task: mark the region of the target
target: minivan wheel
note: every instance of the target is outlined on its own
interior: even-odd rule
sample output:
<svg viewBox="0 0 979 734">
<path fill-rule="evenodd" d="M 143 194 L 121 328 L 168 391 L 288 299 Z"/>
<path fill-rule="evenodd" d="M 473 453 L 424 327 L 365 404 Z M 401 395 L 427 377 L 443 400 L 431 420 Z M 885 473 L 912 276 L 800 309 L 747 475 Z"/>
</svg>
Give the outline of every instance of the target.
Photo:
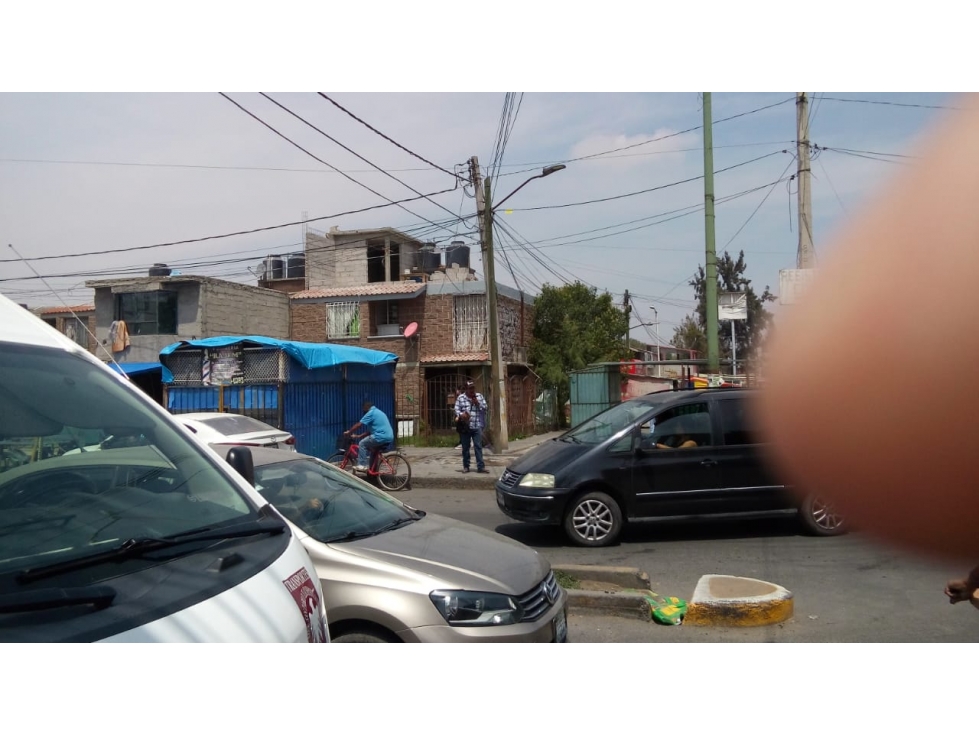
<svg viewBox="0 0 979 734">
<path fill-rule="evenodd" d="M 617 502 L 610 496 L 602 492 L 594 491 L 585 494 L 575 499 L 565 515 L 564 528 L 567 535 L 576 544 L 588 547 L 599 547 L 611 545 L 617 540 L 622 530 L 623 522 L 621 510 Z"/>
<path fill-rule="evenodd" d="M 330 640 L 335 643 L 387 643 L 391 641 L 386 638 L 368 631 L 356 631 L 348 633 L 342 634 L 337 637 Z"/>
<path fill-rule="evenodd" d="M 837 510 L 833 504 L 824 497 L 816 494 L 810 494 L 800 508 L 800 518 L 806 530 L 811 534 L 821 536 L 835 536 L 845 534 L 848 529 L 844 516 Z"/>
</svg>

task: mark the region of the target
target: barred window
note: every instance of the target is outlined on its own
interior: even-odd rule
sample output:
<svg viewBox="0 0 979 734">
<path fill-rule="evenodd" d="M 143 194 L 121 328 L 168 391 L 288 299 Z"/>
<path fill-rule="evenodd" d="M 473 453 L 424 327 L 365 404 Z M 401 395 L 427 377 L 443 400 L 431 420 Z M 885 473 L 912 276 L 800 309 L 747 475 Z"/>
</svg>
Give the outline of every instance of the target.
<svg viewBox="0 0 979 734">
<path fill-rule="evenodd" d="M 327 303 L 327 339 L 336 339 L 360 336 L 360 315 L 359 302 Z"/>
<path fill-rule="evenodd" d="M 472 352 L 487 349 L 487 322 L 486 295 L 463 295 L 454 297 L 454 351 L 459 352 Z"/>
</svg>

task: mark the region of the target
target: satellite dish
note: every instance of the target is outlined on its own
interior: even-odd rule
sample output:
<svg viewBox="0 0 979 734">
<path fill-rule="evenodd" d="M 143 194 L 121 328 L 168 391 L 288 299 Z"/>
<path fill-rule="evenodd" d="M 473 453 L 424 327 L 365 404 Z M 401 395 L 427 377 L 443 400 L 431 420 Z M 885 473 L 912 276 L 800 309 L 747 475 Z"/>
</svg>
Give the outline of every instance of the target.
<svg viewBox="0 0 979 734">
<path fill-rule="evenodd" d="M 418 326 L 417 322 L 412 322 L 406 326 L 403 334 L 405 338 L 409 338 L 416 335 L 418 330 Z"/>
</svg>

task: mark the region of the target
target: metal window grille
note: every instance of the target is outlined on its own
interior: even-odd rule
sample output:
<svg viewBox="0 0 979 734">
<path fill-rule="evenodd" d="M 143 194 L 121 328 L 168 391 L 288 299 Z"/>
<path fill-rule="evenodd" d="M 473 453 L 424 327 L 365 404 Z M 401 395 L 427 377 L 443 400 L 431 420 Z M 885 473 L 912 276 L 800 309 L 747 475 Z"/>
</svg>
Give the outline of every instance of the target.
<svg viewBox="0 0 979 734">
<path fill-rule="evenodd" d="M 360 333 L 360 316 L 359 301 L 332 303 L 327 305 L 327 338 L 332 339 L 351 337 L 358 337 Z"/>
<path fill-rule="evenodd" d="M 482 351 L 487 348 L 487 320 L 486 297 L 481 295 L 463 295 L 454 297 L 454 351 L 459 352 L 471 352 Z"/>
</svg>

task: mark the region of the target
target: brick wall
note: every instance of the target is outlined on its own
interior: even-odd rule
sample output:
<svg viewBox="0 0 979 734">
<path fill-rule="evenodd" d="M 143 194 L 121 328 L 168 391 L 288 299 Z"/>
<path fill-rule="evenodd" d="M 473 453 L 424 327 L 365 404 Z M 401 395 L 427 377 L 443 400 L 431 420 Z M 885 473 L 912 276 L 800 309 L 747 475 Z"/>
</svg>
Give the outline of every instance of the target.
<svg viewBox="0 0 979 734">
<path fill-rule="evenodd" d="M 326 337 L 326 304 L 318 303 L 307 304 L 294 301 L 291 305 L 291 316 L 290 339 L 298 341 L 315 342 L 324 342 Z"/>
</svg>

